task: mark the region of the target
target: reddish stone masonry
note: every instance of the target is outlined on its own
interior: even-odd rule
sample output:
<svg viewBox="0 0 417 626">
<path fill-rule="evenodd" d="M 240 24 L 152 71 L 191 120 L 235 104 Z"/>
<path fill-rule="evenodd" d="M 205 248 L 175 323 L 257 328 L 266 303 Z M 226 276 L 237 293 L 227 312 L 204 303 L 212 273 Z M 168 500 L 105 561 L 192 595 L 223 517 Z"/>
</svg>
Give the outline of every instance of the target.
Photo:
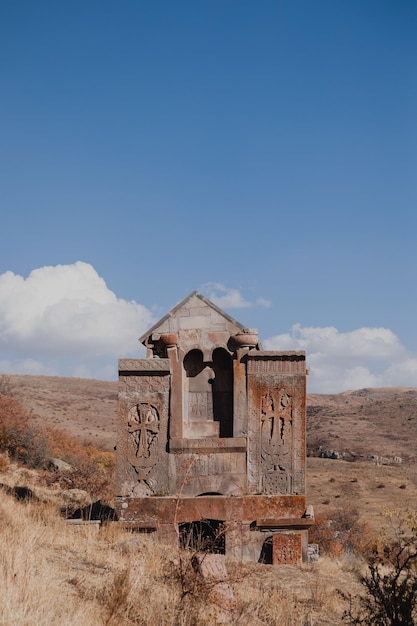
<svg viewBox="0 0 417 626">
<path fill-rule="evenodd" d="M 279 563 L 296 563 L 307 558 L 308 529 L 314 522 L 311 506 L 307 515 L 305 488 L 306 446 L 306 364 L 304 351 L 275 352 L 263 351 L 255 330 L 248 330 L 197 292 L 193 292 L 140 339 L 148 351 L 145 359 L 120 359 L 119 364 L 119 432 L 117 449 L 116 506 L 120 521 L 127 526 L 155 534 L 159 541 L 196 547 L 196 542 L 205 542 L 208 550 L 224 552 L 239 560 Z"/>
</svg>

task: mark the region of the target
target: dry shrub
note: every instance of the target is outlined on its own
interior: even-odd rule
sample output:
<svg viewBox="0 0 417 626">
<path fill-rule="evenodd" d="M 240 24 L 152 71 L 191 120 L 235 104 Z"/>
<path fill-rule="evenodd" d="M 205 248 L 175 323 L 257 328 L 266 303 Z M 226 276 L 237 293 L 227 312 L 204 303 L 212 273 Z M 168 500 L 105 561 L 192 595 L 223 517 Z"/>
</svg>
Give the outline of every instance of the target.
<svg viewBox="0 0 417 626">
<path fill-rule="evenodd" d="M 9 376 L 5 374 L 1 374 L 3 375 L 0 375 L 0 395 L 11 397 L 13 396 L 13 388 L 11 380 Z"/>
<path fill-rule="evenodd" d="M 15 502 L 12 497 L 0 493 L 0 519 L 8 520 L 0 526 L 0 624 L 18 626 L 48 626 L 55 623 L 64 624 L 68 626 L 79 624 L 93 624 L 94 616 L 87 604 L 74 604 L 72 592 L 65 583 L 66 568 L 61 566 L 58 546 L 62 541 L 63 522 L 57 516 L 48 518 L 48 524 L 36 519 L 33 513 L 37 508 L 30 504 L 24 505 Z M 55 546 L 53 553 L 50 546 Z"/>
<path fill-rule="evenodd" d="M 375 538 L 367 522 L 360 519 L 358 511 L 354 509 L 344 509 L 330 512 L 325 515 L 318 515 L 315 520 L 315 524 L 309 531 L 309 542 L 318 544 L 321 554 L 332 556 L 340 556 L 344 554 L 363 555 L 369 554 Z"/>
<path fill-rule="evenodd" d="M 52 508 L 41 503 L 19 504 L 12 497 L 0 494 L 0 624 L 19 626 L 49 626 L 53 624 L 95 626 L 213 626 L 219 623 L 214 606 L 209 600 L 209 588 L 203 583 L 193 584 L 192 580 L 181 581 L 184 571 L 192 577 L 192 552 L 181 552 L 153 542 L 152 536 L 127 532 L 116 523 L 107 525 L 98 531 L 87 526 L 76 530 L 64 522 Z M 334 591 L 336 586 L 356 591 L 345 585 L 346 573 L 342 571 L 338 560 L 322 558 L 316 566 L 265 566 L 258 564 L 227 563 L 227 567 L 236 602 L 237 614 L 235 621 L 252 626 L 305 626 L 313 624 L 328 626 L 341 623 L 342 608 L 336 602 L 342 602 Z M 191 592 L 184 595 L 185 588 Z"/>
<path fill-rule="evenodd" d="M 113 500 L 114 492 L 114 480 L 115 458 L 114 453 L 101 450 L 90 443 L 84 443 L 58 429 L 49 428 L 44 431 L 48 440 L 51 451 L 51 456 L 60 458 L 71 465 L 71 471 L 55 471 L 49 478 L 49 482 L 55 482 L 66 488 L 76 488 L 86 490 L 94 497 L 108 503 Z"/>
<path fill-rule="evenodd" d="M 360 581 L 366 593 L 355 597 L 340 591 L 341 596 L 347 601 L 348 605 L 343 617 L 350 623 L 359 626 L 415 626 L 417 622 L 417 511 L 408 512 L 404 518 L 400 512 L 386 512 L 386 517 L 389 527 L 383 530 L 374 545 L 368 560 L 368 571 L 360 577 Z"/>
<path fill-rule="evenodd" d="M 247 565 L 235 565 L 230 568 L 232 577 L 236 566 L 244 572 L 238 584 L 234 585 L 235 595 L 240 611 L 240 623 L 261 626 L 311 626 L 315 625 L 330 626 L 341 623 L 344 606 L 340 598 L 335 591 L 335 584 L 340 583 L 341 564 L 334 559 L 321 558 L 319 563 L 314 566 L 295 566 L 283 565 L 277 566 Z"/>
<path fill-rule="evenodd" d="M 33 421 L 34 416 L 32 412 L 25 409 L 14 398 L 0 394 L 0 450 L 7 452 L 12 458 L 32 468 L 44 468 L 51 457 L 57 457 L 68 463 L 72 469 L 66 472 L 61 471 L 45 473 L 44 478 L 45 484 L 59 483 L 60 487 L 85 489 L 94 497 L 107 502 L 112 502 L 113 495 L 115 457 L 113 453 L 104 451 L 91 444 L 81 442 L 63 431 L 49 427 L 39 428 Z"/>
<path fill-rule="evenodd" d="M 10 456 L 33 467 L 38 467 L 42 462 L 49 451 L 47 439 L 42 431 L 33 422 L 33 413 L 23 408 L 14 398 L 0 394 L 0 450 L 9 452 Z"/>
</svg>

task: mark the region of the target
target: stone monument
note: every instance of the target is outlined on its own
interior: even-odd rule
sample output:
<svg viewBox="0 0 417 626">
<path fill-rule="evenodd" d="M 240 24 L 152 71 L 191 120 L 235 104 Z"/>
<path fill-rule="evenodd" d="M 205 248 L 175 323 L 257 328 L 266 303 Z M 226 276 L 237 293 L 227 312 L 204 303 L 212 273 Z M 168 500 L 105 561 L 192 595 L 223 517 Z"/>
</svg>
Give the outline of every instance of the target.
<svg viewBox="0 0 417 626">
<path fill-rule="evenodd" d="M 256 330 L 247 329 L 199 293 L 193 292 L 139 339 L 147 348 L 146 358 L 119 360 L 119 431 L 117 448 L 116 507 L 120 522 L 139 531 L 154 533 L 158 540 L 174 545 L 193 546 L 204 538 L 210 551 L 224 553 L 238 560 L 275 563 L 297 563 L 307 559 L 308 529 L 314 522 L 312 507 L 307 508 L 305 490 L 306 448 L 306 361 L 304 351 L 263 351 Z"/>
</svg>

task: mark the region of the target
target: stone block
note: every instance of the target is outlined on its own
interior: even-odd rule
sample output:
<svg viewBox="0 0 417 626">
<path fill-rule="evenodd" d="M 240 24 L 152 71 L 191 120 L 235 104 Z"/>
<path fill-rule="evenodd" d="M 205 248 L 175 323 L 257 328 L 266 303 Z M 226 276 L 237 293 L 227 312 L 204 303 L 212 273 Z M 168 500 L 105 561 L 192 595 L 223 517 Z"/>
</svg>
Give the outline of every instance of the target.
<svg viewBox="0 0 417 626">
<path fill-rule="evenodd" d="M 288 532 L 282 532 L 280 533 L 274 533 L 272 540 L 272 560 L 273 564 L 282 564 L 297 565 L 302 563 L 302 534 L 294 532 L 286 533 Z"/>
</svg>

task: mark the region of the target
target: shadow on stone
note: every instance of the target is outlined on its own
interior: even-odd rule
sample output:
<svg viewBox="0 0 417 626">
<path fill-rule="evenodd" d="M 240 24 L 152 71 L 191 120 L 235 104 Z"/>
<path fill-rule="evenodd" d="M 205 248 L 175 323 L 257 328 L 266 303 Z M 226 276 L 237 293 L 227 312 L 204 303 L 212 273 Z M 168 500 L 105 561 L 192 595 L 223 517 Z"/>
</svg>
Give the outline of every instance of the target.
<svg viewBox="0 0 417 626">
<path fill-rule="evenodd" d="M 67 519 L 79 519 L 85 521 L 93 521 L 98 520 L 102 522 L 102 523 L 112 521 L 118 521 L 118 517 L 114 509 L 108 505 L 104 504 L 99 500 L 84 507 L 76 509 Z"/>
</svg>

